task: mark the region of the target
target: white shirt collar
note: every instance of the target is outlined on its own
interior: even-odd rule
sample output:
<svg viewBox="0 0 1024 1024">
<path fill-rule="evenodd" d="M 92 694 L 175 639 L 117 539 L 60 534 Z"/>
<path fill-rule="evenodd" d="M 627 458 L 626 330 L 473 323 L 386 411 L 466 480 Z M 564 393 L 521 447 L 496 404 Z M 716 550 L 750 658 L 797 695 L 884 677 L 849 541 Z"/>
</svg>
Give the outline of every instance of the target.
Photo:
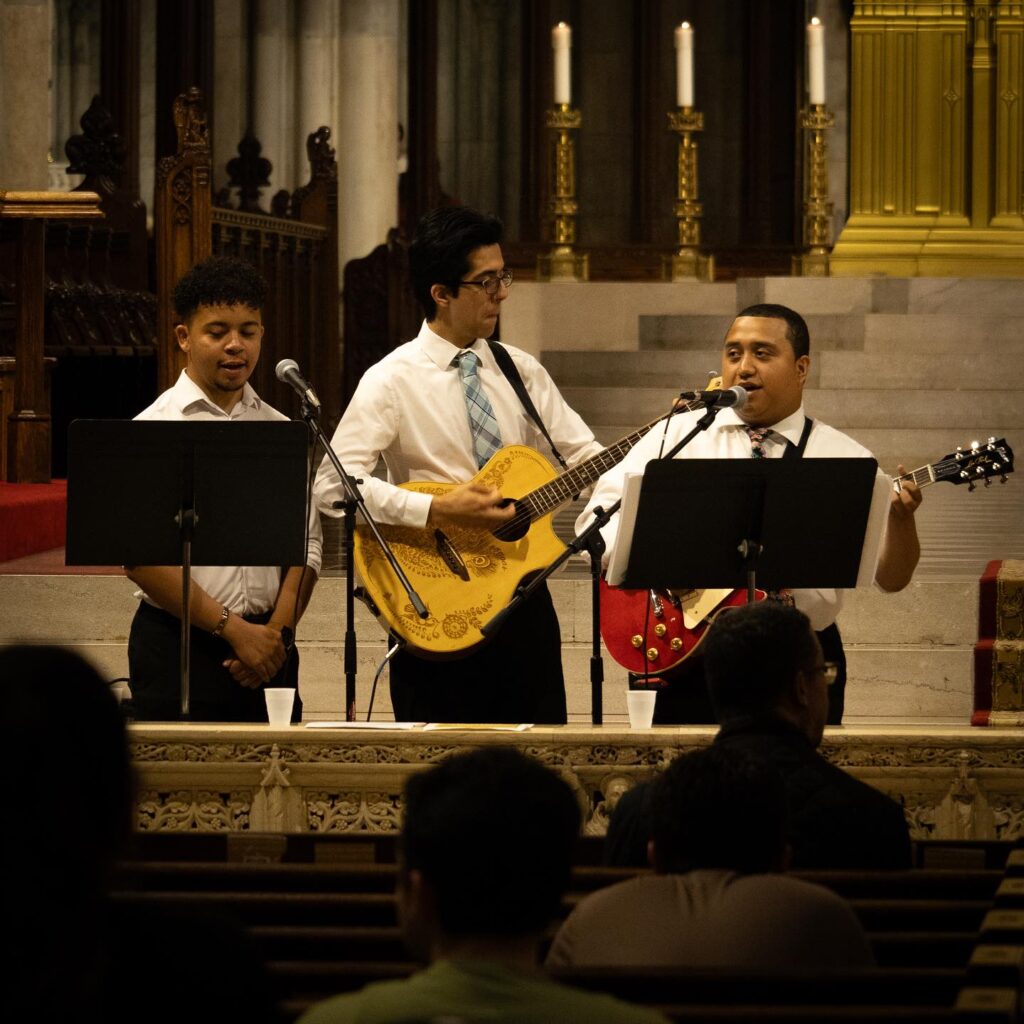
<svg viewBox="0 0 1024 1024">
<path fill-rule="evenodd" d="M 188 376 L 187 371 L 183 369 L 171 390 L 171 395 L 179 413 L 183 415 L 199 406 L 204 407 L 215 413 L 226 416 L 230 415 L 210 400 L 203 390 Z M 261 401 L 252 387 L 247 382 L 243 387 L 240 402 L 243 406 L 257 410 L 261 407 Z"/>
<path fill-rule="evenodd" d="M 794 445 L 799 445 L 806 418 L 802 404 L 795 412 L 774 424 L 770 428 L 773 434 L 781 436 Z M 733 408 L 727 408 L 720 413 L 715 424 L 720 428 L 746 428 L 747 424 L 743 422 Z"/>
<path fill-rule="evenodd" d="M 476 351 L 480 356 L 482 339 L 476 339 L 471 345 L 464 348 L 459 348 L 433 331 L 426 320 L 422 325 L 417 339 L 422 349 L 427 356 L 439 369 L 443 370 L 449 367 L 457 353 L 469 349 Z"/>
</svg>

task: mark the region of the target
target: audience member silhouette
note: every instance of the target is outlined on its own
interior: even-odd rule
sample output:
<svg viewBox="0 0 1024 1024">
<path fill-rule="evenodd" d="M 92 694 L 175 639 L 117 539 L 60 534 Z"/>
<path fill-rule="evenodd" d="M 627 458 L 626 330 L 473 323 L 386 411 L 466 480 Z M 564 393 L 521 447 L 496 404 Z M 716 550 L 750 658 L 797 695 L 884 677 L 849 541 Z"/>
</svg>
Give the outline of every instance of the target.
<svg viewBox="0 0 1024 1024">
<path fill-rule="evenodd" d="M 782 603 L 767 601 L 737 607 L 718 616 L 702 646 L 708 690 L 720 728 L 714 745 L 748 752 L 773 764 L 781 773 L 789 799 L 789 842 L 792 852 L 791 866 L 796 869 L 863 868 L 900 869 L 912 866 L 912 852 L 907 824 L 901 807 L 894 800 L 827 761 L 817 750 L 822 741 L 828 707 L 828 682 L 831 672 L 805 614 Z M 610 821 L 605 861 L 622 866 L 643 864 L 645 840 L 650 839 L 650 809 L 646 787 L 638 786 L 621 797 Z"/>
<path fill-rule="evenodd" d="M 580 810 L 567 784 L 539 763 L 509 748 L 486 748 L 448 758 L 430 771 L 410 777 L 406 787 L 397 897 L 401 922 L 408 941 L 431 965 L 407 979 L 372 984 L 360 992 L 338 996 L 317 1005 L 302 1018 L 303 1024 L 334 1024 L 358 1020 L 366 1024 L 442 1020 L 532 1023 L 556 1021 L 592 1024 L 665 1021 L 661 1014 L 602 995 L 575 990 L 547 978 L 537 967 L 538 947 L 567 887 L 580 824 Z"/>
<path fill-rule="evenodd" d="M 8 781 L 5 798 L 6 835 L 2 845 L 3 918 L 9 941 L 4 963 L 9 974 L 0 987 L 0 1015 L 6 1020 L 75 1020 L 181 1022 L 194 1017 L 269 1022 L 280 1020 L 262 969 L 240 929 L 220 920 L 135 905 L 131 900 L 110 898 L 110 887 L 117 861 L 129 849 L 133 810 L 133 781 L 123 719 L 109 687 L 86 661 L 69 650 L 43 646 L 12 646 L 0 651 L 0 727 L 4 736 Z"/>
<path fill-rule="evenodd" d="M 838 895 L 822 887 L 781 874 L 789 857 L 786 841 L 786 792 L 780 775 L 770 764 L 742 752 L 715 746 L 678 756 L 650 787 L 651 837 L 648 854 L 656 873 L 620 882 L 584 897 L 561 927 L 546 958 L 549 966 L 666 966 L 728 968 L 764 972 L 841 969 L 874 964 L 869 944 L 851 908 Z"/>
</svg>

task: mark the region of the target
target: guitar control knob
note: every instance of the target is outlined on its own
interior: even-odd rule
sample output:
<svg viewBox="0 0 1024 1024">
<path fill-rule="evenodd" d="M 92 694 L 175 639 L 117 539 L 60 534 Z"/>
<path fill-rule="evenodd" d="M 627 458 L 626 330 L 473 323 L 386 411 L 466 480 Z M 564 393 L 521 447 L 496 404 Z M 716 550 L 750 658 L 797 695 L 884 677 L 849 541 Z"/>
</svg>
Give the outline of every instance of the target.
<svg viewBox="0 0 1024 1024">
<path fill-rule="evenodd" d="M 667 627 L 664 623 L 660 623 L 655 626 L 654 632 L 656 636 L 660 638 L 665 636 L 667 631 Z"/>
<path fill-rule="evenodd" d="M 636 649 L 640 649 L 643 645 L 643 637 L 638 634 L 631 636 L 630 642 L 632 646 Z"/>
<path fill-rule="evenodd" d="M 670 642 L 670 647 L 672 651 L 677 652 L 681 650 L 683 646 L 683 642 L 681 638 L 675 636 Z"/>
<path fill-rule="evenodd" d="M 657 649 L 652 647 L 647 649 L 646 656 L 648 661 L 655 661 L 659 658 L 659 653 Z"/>
</svg>

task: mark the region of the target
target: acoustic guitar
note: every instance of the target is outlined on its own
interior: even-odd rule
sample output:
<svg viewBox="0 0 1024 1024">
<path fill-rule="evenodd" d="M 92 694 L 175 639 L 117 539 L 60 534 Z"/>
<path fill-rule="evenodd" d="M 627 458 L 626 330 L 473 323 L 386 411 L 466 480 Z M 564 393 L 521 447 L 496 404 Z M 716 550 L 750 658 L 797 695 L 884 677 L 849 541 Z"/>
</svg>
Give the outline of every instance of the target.
<svg viewBox="0 0 1024 1024">
<path fill-rule="evenodd" d="M 746 603 L 746 589 L 690 590 L 678 591 L 625 589 L 609 586 L 601 580 L 601 634 L 610 656 L 628 671 L 640 675 L 660 675 L 677 667 L 696 650 L 715 617 L 726 609 Z M 960 448 L 935 463 L 923 466 L 894 480 L 897 489 L 905 482 L 912 482 L 921 487 L 940 482 L 967 484 L 970 492 L 982 479 L 988 487 L 993 476 L 1000 476 L 1005 483 L 1006 474 L 1013 472 L 1013 452 L 1003 439 L 990 438 L 986 443 L 973 442 L 967 449 Z M 763 591 L 756 591 L 758 601 L 766 596 Z"/>
<path fill-rule="evenodd" d="M 551 526 L 552 513 L 621 461 L 637 442 L 666 417 L 692 409 L 694 405 L 678 400 L 672 410 L 559 476 L 543 454 L 524 446 L 507 446 L 494 454 L 472 480 L 497 489 L 515 502 L 515 516 L 492 531 L 455 525 L 440 528 L 380 525 L 381 532 L 430 614 L 421 620 L 371 532 L 363 525 L 355 529 L 354 562 L 363 586 L 363 598 L 382 624 L 402 638 L 414 654 L 437 659 L 463 656 L 485 640 L 480 629 L 509 602 L 523 579 L 551 564 L 566 549 Z M 399 486 L 423 494 L 442 495 L 458 485 L 438 482 L 409 482 Z"/>
</svg>

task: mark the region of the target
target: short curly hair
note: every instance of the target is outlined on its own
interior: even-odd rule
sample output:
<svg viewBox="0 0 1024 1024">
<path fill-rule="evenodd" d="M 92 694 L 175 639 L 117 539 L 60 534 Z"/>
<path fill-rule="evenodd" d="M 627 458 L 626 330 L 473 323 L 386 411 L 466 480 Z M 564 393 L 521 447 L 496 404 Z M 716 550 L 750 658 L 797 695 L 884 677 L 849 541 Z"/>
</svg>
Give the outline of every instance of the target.
<svg viewBox="0 0 1024 1024">
<path fill-rule="evenodd" d="M 267 294 L 267 283 L 253 265 L 237 257 L 220 256 L 210 258 L 192 267 L 177 283 L 173 296 L 174 306 L 179 322 L 187 323 L 201 306 L 225 305 L 230 306 L 246 306 L 261 312 L 266 302 Z"/>
</svg>

